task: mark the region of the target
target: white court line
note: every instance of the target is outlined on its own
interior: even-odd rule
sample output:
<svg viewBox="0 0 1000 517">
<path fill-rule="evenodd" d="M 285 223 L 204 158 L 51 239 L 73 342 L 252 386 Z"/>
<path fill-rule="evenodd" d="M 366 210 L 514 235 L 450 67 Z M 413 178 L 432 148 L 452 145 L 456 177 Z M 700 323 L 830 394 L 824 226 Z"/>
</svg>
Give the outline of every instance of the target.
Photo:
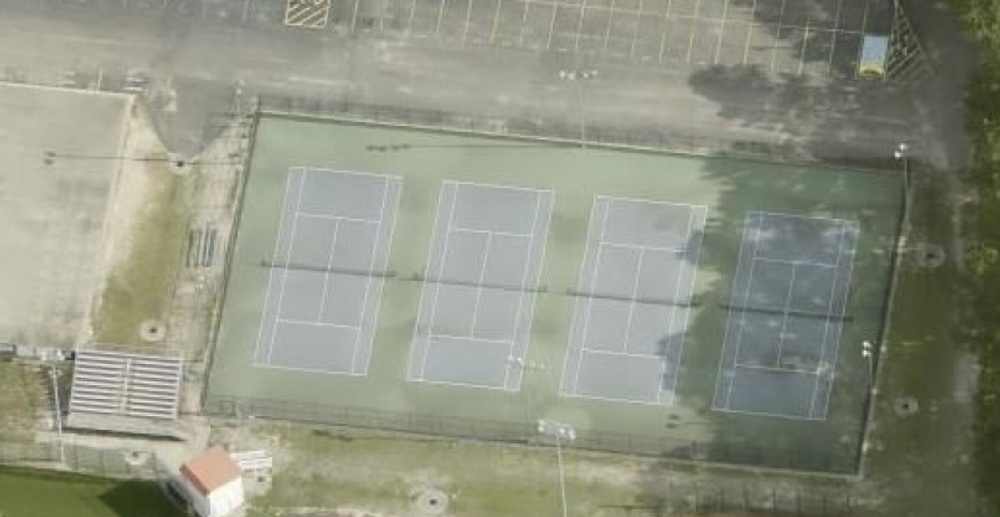
<svg viewBox="0 0 1000 517">
<path fill-rule="evenodd" d="M 276 337 L 277 327 L 277 322 L 280 318 L 282 303 L 287 279 L 288 269 L 283 269 L 280 286 L 275 315 L 276 323 L 272 329 L 266 362 L 270 364 Z M 308 170 L 302 169 L 296 201 L 295 213 L 297 214 L 300 210 L 303 197 L 303 189 L 307 178 Z M 298 219 L 296 215 L 292 221 L 291 232 L 288 249 L 285 254 L 285 263 L 289 263 L 294 246 Z"/>
<path fill-rule="evenodd" d="M 582 352 L 594 355 L 603 355 L 636 358 L 663 361 L 664 357 L 659 355 L 649 354 L 640 354 L 624 352 L 582 348 Z"/>
<path fill-rule="evenodd" d="M 546 50 L 551 49 L 552 40 L 554 35 L 554 31 L 557 14 L 559 5 L 555 4 L 552 4 L 552 17 L 550 23 L 549 32 L 547 38 L 546 46 Z"/>
<path fill-rule="evenodd" d="M 585 302 L 586 306 L 584 314 L 584 322 L 581 334 L 581 350 L 578 357 L 577 368 L 574 377 L 574 392 L 579 391 L 579 377 L 582 366 L 582 361 L 583 349 L 586 345 L 591 313 L 593 297 L 587 297 Z M 594 268 L 583 292 L 593 292 L 593 287 L 600 269 L 601 246 L 600 243 L 597 247 L 596 255 L 594 261 Z M 607 223 L 610 218 L 610 213 L 611 203 L 605 203 L 605 209 L 600 228 L 600 232 L 597 239 L 598 243 L 603 240 L 607 227 Z"/>
<path fill-rule="evenodd" d="M 636 267 L 636 275 L 633 284 L 630 298 L 628 316 L 627 314 L 625 334 L 622 345 L 622 352 L 627 353 L 629 340 L 632 328 L 633 319 L 639 287 L 644 255 L 646 251 L 640 249 Z"/>
<path fill-rule="evenodd" d="M 624 398 L 619 398 L 603 397 L 594 395 L 590 395 L 578 393 L 562 393 L 562 396 L 567 397 L 605 402 L 611 402 L 617 404 L 628 404 L 649 406 L 664 407 L 659 403 L 654 401 L 644 400 L 639 400 Z"/>
<path fill-rule="evenodd" d="M 473 8 L 474 0 L 468 0 L 468 4 L 467 9 L 466 18 L 463 29 L 462 41 L 465 42 L 467 38 L 471 21 L 471 15 Z"/>
<path fill-rule="evenodd" d="M 396 178 L 396 196 L 391 206 L 393 207 L 392 218 L 389 229 L 389 235 L 386 244 L 386 248 L 381 265 L 379 266 L 378 270 L 383 271 L 385 270 L 390 257 L 397 217 L 399 212 L 399 203 L 401 198 L 403 185 L 401 179 Z M 384 297 L 385 278 L 379 278 L 379 292 L 374 311 L 376 315 L 376 323 L 377 325 L 381 304 Z M 363 373 L 366 377 L 369 370 L 370 363 L 374 354 L 374 346 L 368 355 Z M 372 347 L 374 344 L 374 331 L 372 337 Z M 378 240 L 380 246 L 382 240 Z"/>
<path fill-rule="evenodd" d="M 310 368 L 296 367 L 277 365 L 255 363 L 254 366 L 258 368 L 297 372 L 315 374 L 350 376 L 360 377 L 361 375 L 353 373 L 348 370 L 328 370 L 317 368 Z"/>
<path fill-rule="evenodd" d="M 340 222 L 335 220 L 334 227 L 334 231 L 332 241 L 329 250 L 326 268 L 324 275 L 323 289 L 316 321 L 322 321 L 323 317 L 329 284 L 330 275 L 333 268 L 334 255 L 339 234 Z"/>
<path fill-rule="evenodd" d="M 797 74 L 801 76 L 804 68 L 805 57 L 807 48 L 810 28 L 811 18 L 807 18 L 805 28 L 803 34 L 802 44 L 802 48 L 800 53 L 800 57 L 798 65 Z"/>
<path fill-rule="evenodd" d="M 503 0 L 497 0 L 497 7 L 494 13 L 490 34 L 488 42 L 492 45 L 494 43 L 497 30 L 499 26 L 500 12 L 501 14 Z"/>
<path fill-rule="evenodd" d="M 343 169 L 334 169 L 311 167 L 300 167 L 300 169 L 308 171 L 309 173 L 318 174 L 347 175 L 362 176 L 380 179 L 389 178 L 394 178 L 402 180 L 402 177 L 398 175 L 385 174 Z"/>
<path fill-rule="evenodd" d="M 823 340 L 821 342 L 819 361 L 820 363 L 824 362 L 826 350 L 827 341 L 832 320 L 828 318 L 824 326 Z M 834 297 L 839 281 L 839 275 L 835 275 L 831 287 L 828 305 L 828 313 L 833 313 Z M 846 226 L 843 226 L 838 244 L 837 262 L 839 271 L 839 263 L 841 259 L 843 242 L 847 232 Z M 812 392 L 809 415 L 812 415 L 815 408 L 816 396 L 820 379 L 818 375 Z"/>
<path fill-rule="evenodd" d="M 756 227 L 756 233 L 753 241 L 752 254 L 749 263 L 748 279 L 746 289 L 744 295 L 744 308 L 748 305 L 749 298 L 752 285 L 753 271 L 756 260 L 755 259 L 758 249 L 758 241 L 763 223 L 763 215 L 758 215 Z M 740 330 L 736 338 L 734 354 L 734 363 L 739 361 L 739 353 L 746 321 L 746 310 L 740 309 Z M 730 379 L 730 382 L 727 391 L 725 407 L 729 407 L 734 379 Z"/>
<path fill-rule="evenodd" d="M 438 15 L 435 28 L 435 34 L 440 34 L 440 29 L 442 22 L 444 12 L 445 8 L 445 4 L 446 0 L 440 0 Z"/>
<path fill-rule="evenodd" d="M 475 299 L 473 307 L 473 312 L 471 320 L 470 336 L 475 336 L 475 332 L 481 300 L 486 272 L 488 266 L 489 254 L 493 238 L 492 233 L 487 233 L 487 240 L 483 256 L 483 262 L 481 266 L 475 291 Z"/>
<path fill-rule="evenodd" d="M 516 308 L 514 330 L 514 338 L 511 342 L 508 352 L 508 357 L 512 356 L 516 345 L 520 336 L 518 332 L 521 324 L 521 314 L 529 272 L 534 251 L 535 239 L 539 213 L 541 209 L 541 201 L 544 197 L 540 194 L 536 194 L 536 205 L 531 228 L 532 232 L 527 251 L 525 268 L 523 272 L 520 284 L 519 296 Z M 509 361 L 505 368 L 504 383 L 504 387 L 508 388 L 509 379 L 511 366 Z M 530 325 L 533 318 L 534 304 L 533 305 L 534 294 L 532 294 L 531 318 L 529 316 L 529 331 L 526 337 L 526 341 L 530 341 Z M 527 356 L 527 350 L 518 356 L 522 361 Z M 539 274 L 542 267 L 541 261 L 537 267 Z M 520 381 L 517 388 L 519 390 Z"/>
<path fill-rule="evenodd" d="M 434 245 L 436 241 L 442 200 L 447 187 L 443 186 L 439 189 L 439 193 L 434 212 L 435 215 L 428 247 L 426 266 L 424 273 L 424 279 L 430 277 L 431 271 L 431 266 L 434 256 Z M 414 362 L 414 356 L 416 352 L 419 337 L 420 317 L 423 313 L 423 307 L 427 286 L 426 282 L 421 289 L 414 326 L 413 334 L 413 339 L 407 364 L 407 378 L 411 380 L 410 375 Z"/>
<path fill-rule="evenodd" d="M 358 326 L 314 321 L 310 320 L 298 320 L 281 318 L 277 318 L 275 322 L 292 325 L 320 327 L 341 328 L 353 330 L 357 331 L 361 328 Z"/>
<path fill-rule="evenodd" d="M 277 264 L 280 248 L 281 238 L 283 233 L 287 214 L 287 204 L 291 191 L 291 185 L 292 171 L 295 169 L 290 169 L 286 177 L 286 182 L 284 195 L 280 214 L 278 230 L 275 239 L 274 248 L 272 254 L 272 262 Z M 268 274 L 268 281 L 265 293 L 264 301 L 261 313 L 261 319 L 259 325 L 257 340 L 253 356 L 255 362 L 260 351 L 263 336 L 263 332 L 265 320 L 276 268 L 271 268 Z M 276 314 L 280 307 L 275 307 Z"/>
<path fill-rule="evenodd" d="M 376 229 L 375 242 L 372 243 L 371 253 L 369 258 L 364 292 L 361 305 L 362 310 L 354 343 L 352 352 L 351 367 L 352 372 L 354 371 L 358 352 L 361 344 L 361 329 L 364 325 L 365 319 L 368 314 L 368 302 L 371 288 L 373 267 L 379 247 L 389 190 L 390 178 L 384 178 L 383 189 L 383 196 L 379 211 L 379 222 Z"/>
<path fill-rule="evenodd" d="M 658 58 L 658 63 L 662 63 L 664 54 L 666 49 L 666 43 L 667 37 L 670 32 L 669 27 L 671 19 L 670 11 L 672 6 L 672 0 L 667 0 L 667 4 L 663 16 L 664 21 L 663 30 L 661 34 L 661 39 Z"/>
<path fill-rule="evenodd" d="M 573 331 L 577 326 L 581 316 L 580 307 L 583 302 L 580 297 L 577 297 L 574 302 L 573 312 L 571 318 L 570 329 L 568 339 L 568 344 L 564 358 L 562 370 L 562 378 L 560 384 L 560 393 L 567 393 L 566 385 L 568 383 L 570 358 L 573 353 L 574 338 Z M 593 232 L 598 204 L 598 199 L 593 197 L 590 213 L 588 219 L 588 231 L 585 243 L 585 249 L 583 254 L 577 283 L 577 287 L 583 287 L 584 285 L 587 261 L 590 254 L 591 244 L 598 241 L 593 239 Z M 581 350 L 584 345 L 581 338 Z"/>
<path fill-rule="evenodd" d="M 809 370 L 786 368 L 762 365 L 757 365 L 745 363 L 737 363 L 733 365 L 733 369 L 745 369 L 754 370 L 771 371 L 781 373 L 803 374 L 813 376 L 818 376 L 817 370 Z"/>
<path fill-rule="evenodd" d="M 692 25 L 691 32 L 689 40 L 689 46 L 687 51 L 686 60 L 684 60 L 690 64 L 693 51 L 693 47 L 695 40 L 697 32 L 698 26 L 698 15 L 700 11 L 700 6 L 701 0 L 696 0 L 694 8 L 694 15 L 695 19 Z"/>
<path fill-rule="evenodd" d="M 776 366 L 780 366 L 781 362 L 781 354 L 789 317 L 791 299 L 794 292 L 794 287 L 797 268 L 794 264 L 791 267 L 790 282 L 784 305 L 784 313 L 782 319 L 782 325 L 779 334 L 779 338 L 776 362 Z M 826 321 L 830 321 L 828 317 Z"/>
<path fill-rule="evenodd" d="M 462 233 L 485 234 L 492 236 L 510 237 L 517 238 L 525 238 L 529 239 L 534 237 L 534 233 L 528 233 L 512 232 L 488 230 L 468 228 L 458 227 L 453 226 L 451 230 L 454 233 Z"/>
<path fill-rule="evenodd" d="M 694 250 L 694 254 L 690 259 L 690 263 L 691 277 L 688 290 L 688 296 L 689 300 L 693 296 L 704 235 L 704 228 L 707 223 L 708 213 L 708 208 L 703 206 L 703 217 L 700 225 L 696 242 L 691 243 Z M 676 385 L 678 381 L 680 365 L 683 364 L 684 351 L 686 349 L 684 340 L 690 317 L 692 311 L 688 310 L 685 314 L 682 328 L 685 332 L 680 340 L 679 350 L 672 384 L 670 387 L 670 398 L 666 403 L 667 406 L 672 406 L 675 398 Z M 671 332 L 675 331 L 671 325 Z"/>
<path fill-rule="evenodd" d="M 707 208 L 707 206 L 702 204 L 695 204 L 674 202 L 641 198 L 625 197 L 606 195 L 598 195 L 597 200 L 606 200 L 611 202 L 620 201 L 639 204 L 646 204 L 692 208 Z"/>
<path fill-rule="evenodd" d="M 500 391 L 510 391 L 503 387 L 490 384 L 470 383 L 454 381 L 445 381 L 420 378 L 421 379 L 413 379 L 413 381 L 424 384 L 435 385 L 470 388 L 495 390 Z"/>
<path fill-rule="evenodd" d="M 524 46 L 524 35 L 527 24 L 529 9 L 532 3 L 532 0 L 525 0 L 521 23 L 519 27 L 518 44 L 519 48 Z"/>
<path fill-rule="evenodd" d="M 776 30 L 775 38 L 772 44 L 769 66 L 769 70 L 773 72 L 778 48 L 778 43 L 781 39 L 782 28 L 780 22 L 783 20 L 787 2 L 787 0 L 782 0 L 779 15 L 779 25 Z"/>
<path fill-rule="evenodd" d="M 801 266 L 817 267 L 827 269 L 835 269 L 839 267 L 837 264 L 830 264 L 818 262 L 801 260 L 795 260 L 779 259 L 759 256 L 754 259 L 758 262 L 774 263 L 792 266 L 794 267 Z"/>
<path fill-rule="evenodd" d="M 582 32 L 582 28 L 587 6 L 586 5 L 587 0 L 582 0 L 582 3 L 580 7 L 580 13 L 578 18 L 578 22 L 577 26 L 576 35 L 574 42 L 574 51 L 579 51 L 579 46 L 580 36 Z"/>
<path fill-rule="evenodd" d="M 629 58 L 633 58 L 638 37 L 643 14 L 644 4 L 644 0 L 639 0 L 639 6 L 637 14 L 636 12 L 635 29 L 633 32 L 633 36 L 631 41 L 629 53 Z M 605 43 L 605 51 L 607 47 Z"/>
<path fill-rule="evenodd" d="M 728 12 L 729 0 L 725 0 L 724 5 L 721 22 L 720 20 L 719 25 L 719 31 L 715 55 L 714 57 L 713 64 L 717 64 L 720 58 L 721 52 L 721 45 L 723 40 L 723 36 L 725 32 L 725 26 L 727 19 Z"/>
<path fill-rule="evenodd" d="M 674 300 L 680 303 L 680 289 L 682 276 L 679 274 L 685 270 L 683 263 L 679 269 L 675 287 Z M 689 210 L 685 241 L 689 240 L 692 233 L 695 210 Z M 659 377 L 661 379 L 660 384 L 660 389 L 657 394 L 658 403 L 661 399 L 663 388 L 662 380 L 666 372 L 667 364 L 666 356 L 664 358 Z M 672 334 L 674 330 L 674 323 L 676 318 L 677 306 L 670 307 L 670 322 L 668 328 Z"/>
<path fill-rule="evenodd" d="M 845 286 L 845 293 L 841 301 L 841 305 L 839 314 L 844 314 L 846 310 L 846 306 L 850 297 L 849 292 L 852 279 L 855 262 L 853 256 L 857 243 L 856 239 L 853 247 L 852 245 L 851 251 L 846 254 L 851 256 L 851 261 L 849 264 L 847 279 Z M 836 372 L 836 360 L 839 354 L 840 338 L 834 343 L 833 362 L 834 367 L 831 370 L 831 378 Z M 830 398 L 833 390 L 831 384 L 831 389 L 827 391 L 827 395 L 825 403 L 823 407 L 823 419 L 825 420 L 828 411 Z M 855 229 L 860 233 L 860 227 L 857 221 L 846 223 L 845 226 Z"/>
<path fill-rule="evenodd" d="M 736 414 L 768 417 L 799 421 L 811 421 L 822 420 L 817 418 L 790 415 L 778 413 L 772 413 L 764 411 L 739 410 L 727 407 L 725 408 L 714 408 L 714 410 L 719 412 Z"/>
<path fill-rule="evenodd" d="M 610 11 L 608 15 L 608 20 L 605 32 L 602 43 L 602 50 L 607 52 L 611 32 L 611 28 L 614 22 L 615 17 L 616 5 L 615 6 L 616 0 L 611 0 L 609 7 Z M 582 23 L 582 17 L 581 20 Z"/>
<path fill-rule="evenodd" d="M 769 217 L 778 218 L 823 221 L 827 221 L 838 225 L 845 224 L 853 224 L 855 221 L 843 219 L 817 216 L 808 216 L 802 215 L 755 210 L 747 212 L 747 216 L 757 214 Z"/>
<path fill-rule="evenodd" d="M 654 251 L 677 252 L 685 252 L 689 251 L 687 247 L 681 247 L 673 248 L 675 247 L 653 246 L 639 245 L 627 243 L 623 243 L 605 240 L 601 240 L 598 244 L 604 246 L 616 248 L 623 248 L 644 251 Z"/>
<path fill-rule="evenodd" d="M 314 213 L 312 212 L 299 212 L 295 216 L 306 218 L 342 221 L 366 224 L 372 224 L 376 225 L 381 223 L 381 221 L 372 219 L 348 217 L 335 215 Z"/>
<path fill-rule="evenodd" d="M 445 265 L 447 260 L 449 243 L 452 225 L 458 201 L 459 189 L 457 185 L 452 185 L 452 190 L 451 205 L 445 227 L 444 238 L 441 254 L 441 260 L 436 278 L 442 278 Z M 435 282 L 434 287 L 433 301 L 431 303 L 431 310 L 428 325 L 428 334 L 427 343 L 424 349 L 421 364 L 419 378 L 422 379 L 424 375 L 430 346 L 430 336 L 434 335 L 434 323 L 439 303 L 440 288 L 443 282 Z M 442 189 L 447 188 L 448 184 L 446 182 Z"/>
<path fill-rule="evenodd" d="M 467 186 L 478 187 L 490 189 L 497 189 L 519 191 L 538 193 L 550 193 L 553 191 L 549 189 L 539 189 L 535 188 L 506 185 L 455 180 L 448 180 L 443 183 L 454 185 L 458 187 Z"/>
<path fill-rule="evenodd" d="M 747 64 L 747 60 L 749 55 L 750 43 L 752 39 L 753 31 L 755 23 L 751 22 L 748 25 L 748 31 L 747 36 L 745 42 L 742 64 L 745 65 Z M 757 4 L 757 0 L 753 0 L 749 19 L 753 20 L 755 16 Z"/>
<path fill-rule="evenodd" d="M 440 339 L 447 340 L 469 342 L 467 341 L 492 345 L 500 344 L 505 345 L 509 344 L 512 340 L 502 339 L 479 338 L 472 336 L 467 336 L 433 333 L 428 336 L 431 339 Z"/>
</svg>

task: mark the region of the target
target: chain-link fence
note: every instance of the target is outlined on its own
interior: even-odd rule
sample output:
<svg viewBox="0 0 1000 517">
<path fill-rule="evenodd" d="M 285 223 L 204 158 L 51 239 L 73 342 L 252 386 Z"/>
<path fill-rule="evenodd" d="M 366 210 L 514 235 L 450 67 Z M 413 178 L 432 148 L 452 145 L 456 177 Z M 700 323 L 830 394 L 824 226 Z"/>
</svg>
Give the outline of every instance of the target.
<svg viewBox="0 0 1000 517">
<path fill-rule="evenodd" d="M 477 419 L 422 413 L 388 411 L 370 408 L 325 405 L 292 401 L 210 395 L 206 400 L 204 410 L 209 414 L 237 419 L 260 418 L 386 430 L 420 434 L 520 443 L 549 443 L 540 439 L 535 424 Z M 666 436 L 649 436 L 588 430 L 579 433 L 572 444 L 574 448 L 647 456 L 661 456 L 680 460 L 701 461 L 838 474 L 854 474 L 857 464 L 857 456 L 844 448 L 819 452 L 792 448 L 768 447 L 748 443 L 722 440 L 706 442 Z"/>
<path fill-rule="evenodd" d="M 90 474 L 104 478 L 153 480 L 162 481 L 168 478 L 168 470 L 154 453 L 146 451 L 128 451 L 97 448 L 78 444 L 49 442 L 43 443 L 0 442 L 0 464 L 33 467 L 60 467 L 76 472 Z"/>
<path fill-rule="evenodd" d="M 684 481 L 667 483 L 657 487 L 657 495 L 640 496 L 637 508 L 645 511 L 645 515 L 672 516 L 682 515 L 729 516 L 836 517 L 844 517 L 855 515 L 859 507 L 849 491 L 838 492 L 828 489 L 806 488 L 744 482 L 729 482 Z"/>
</svg>

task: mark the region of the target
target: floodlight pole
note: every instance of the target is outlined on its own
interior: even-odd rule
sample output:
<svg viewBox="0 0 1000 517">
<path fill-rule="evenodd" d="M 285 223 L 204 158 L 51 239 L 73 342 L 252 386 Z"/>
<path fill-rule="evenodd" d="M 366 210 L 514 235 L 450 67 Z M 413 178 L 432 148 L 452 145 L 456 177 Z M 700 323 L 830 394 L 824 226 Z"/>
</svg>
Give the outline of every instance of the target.
<svg viewBox="0 0 1000 517">
<path fill-rule="evenodd" d="M 903 170 L 904 190 L 909 192 L 910 186 L 909 153 L 909 146 L 906 142 L 897 143 L 897 146 L 894 152 L 894 158 L 901 161 L 903 166 Z"/>
<path fill-rule="evenodd" d="M 580 135 L 580 144 L 581 148 L 586 148 L 586 125 L 584 81 L 594 78 L 598 75 L 598 71 L 594 69 L 573 69 L 569 70 L 560 70 L 559 75 L 560 79 L 568 81 L 578 81 L 578 92 Z"/>
<path fill-rule="evenodd" d="M 562 438 L 572 442 L 575 438 L 575 431 L 573 427 L 568 424 L 557 422 L 542 420 L 538 420 L 538 433 L 544 435 L 554 437 L 557 450 L 557 455 L 562 513 L 562 517 L 568 517 L 568 509 L 565 485 L 565 472 L 561 448 Z"/>
<path fill-rule="evenodd" d="M 52 384 L 53 393 L 55 405 L 55 420 L 57 431 L 57 438 L 59 447 L 60 463 L 65 465 L 65 453 L 62 429 L 62 415 L 57 372 L 54 364 L 49 364 L 49 373 Z"/>
<path fill-rule="evenodd" d="M 874 344 L 870 341 L 866 340 L 862 342 L 862 356 L 866 358 L 868 367 L 868 382 L 870 391 L 874 389 L 874 378 L 875 374 L 874 369 Z"/>
</svg>

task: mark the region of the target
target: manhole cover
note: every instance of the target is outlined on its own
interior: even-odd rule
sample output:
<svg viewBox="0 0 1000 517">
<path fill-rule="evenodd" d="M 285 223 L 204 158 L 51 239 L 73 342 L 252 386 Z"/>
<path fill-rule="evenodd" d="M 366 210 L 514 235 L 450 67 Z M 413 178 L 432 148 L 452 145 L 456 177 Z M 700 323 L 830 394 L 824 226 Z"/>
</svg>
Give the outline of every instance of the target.
<svg viewBox="0 0 1000 517">
<path fill-rule="evenodd" d="M 447 510 L 449 502 L 449 496 L 441 490 L 435 489 L 426 489 L 417 493 L 414 502 L 417 509 L 422 513 L 428 515 L 438 515 L 443 513 Z"/>
<path fill-rule="evenodd" d="M 166 328 L 164 324 L 158 320 L 146 320 L 140 324 L 139 332 L 141 340 L 148 342 L 158 342 L 164 339 L 166 332 Z"/>
<path fill-rule="evenodd" d="M 916 399 L 912 397 L 901 397 L 894 400 L 893 405 L 894 412 L 899 416 L 909 416 L 919 412 L 919 405 Z"/>
<path fill-rule="evenodd" d="M 936 268 L 940 266 L 945 262 L 946 256 L 944 249 L 940 246 L 928 243 L 920 243 L 915 247 L 916 261 L 919 266 L 927 268 Z"/>
</svg>

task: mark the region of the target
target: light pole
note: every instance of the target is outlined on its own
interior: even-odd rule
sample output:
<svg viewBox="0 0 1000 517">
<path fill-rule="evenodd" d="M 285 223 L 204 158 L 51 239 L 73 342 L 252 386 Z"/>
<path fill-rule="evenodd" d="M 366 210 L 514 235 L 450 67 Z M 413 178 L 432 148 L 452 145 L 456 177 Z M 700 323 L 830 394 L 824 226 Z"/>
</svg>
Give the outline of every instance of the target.
<svg viewBox="0 0 1000 517">
<path fill-rule="evenodd" d="M 585 114 L 584 81 L 592 79 L 598 75 L 598 71 L 594 69 L 572 69 L 568 70 L 559 70 L 559 78 L 568 81 L 579 81 L 579 86 L 578 90 L 579 96 L 579 112 L 580 134 L 580 142 L 581 148 L 586 148 L 586 118 Z"/>
<path fill-rule="evenodd" d="M 904 177 L 904 190 L 909 191 L 910 187 L 909 155 L 909 145 L 904 142 L 898 143 L 894 153 L 894 158 L 902 162 Z"/>
<path fill-rule="evenodd" d="M 867 339 L 862 342 L 862 356 L 867 359 L 869 390 L 874 390 L 874 379 L 875 375 L 874 368 L 874 361 L 875 347 L 873 343 Z"/>
<path fill-rule="evenodd" d="M 565 423 L 543 420 L 539 420 L 537 426 L 537 430 L 540 435 L 550 436 L 555 438 L 557 454 L 562 512 L 563 517 L 568 517 L 568 512 L 565 485 L 565 475 L 561 449 L 562 439 L 570 442 L 574 441 L 576 436 L 575 429 L 570 425 Z"/>
</svg>

